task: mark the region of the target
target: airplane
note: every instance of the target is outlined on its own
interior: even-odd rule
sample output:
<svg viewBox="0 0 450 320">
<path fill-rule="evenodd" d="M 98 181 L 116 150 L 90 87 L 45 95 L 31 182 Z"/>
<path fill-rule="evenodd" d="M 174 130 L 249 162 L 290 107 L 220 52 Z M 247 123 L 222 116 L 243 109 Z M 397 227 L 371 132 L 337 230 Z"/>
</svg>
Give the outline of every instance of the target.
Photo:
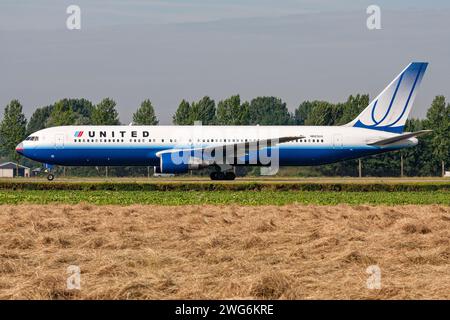
<svg viewBox="0 0 450 320">
<path fill-rule="evenodd" d="M 404 132 L 404 127 L 428 63 L 424 62 L 412 62 L 351 122 L 341 126 L 203 126 L 199 125 L 187 126 L 136 126 L 132 125 L 106 126 L 62 126 L 43 129 L 30 135 L 15 148 L 18 153 L 30 159 L 43 163 L 51 169 L 54 165 L 69 166 L 154 166 L 155 173 L 168 174 L 181 174 L 208 167 L 215 167 L 210 176 L 212 180 L 234 180 L 233 166 L 258 166 L 274 168 L 281 166 L 309 166 L 326 164 L 383 153 L 417 145 L 418 137 L 431 131 Z M 54 174 L 50 170 L 47 179 L 54 180 Z"/>
</svg>

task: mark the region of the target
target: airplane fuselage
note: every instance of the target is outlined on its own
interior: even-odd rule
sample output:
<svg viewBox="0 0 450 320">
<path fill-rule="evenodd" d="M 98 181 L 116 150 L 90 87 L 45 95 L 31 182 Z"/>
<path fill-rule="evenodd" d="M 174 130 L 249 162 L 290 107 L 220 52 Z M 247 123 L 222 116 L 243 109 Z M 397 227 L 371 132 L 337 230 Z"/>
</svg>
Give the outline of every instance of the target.
<svg viewBox="0 0 450 320">
<path fill-rule="evenodd" d="M 326 126 L 65 126 L 43 129 L 33 134 L 22 143 L 18 151 L 30 159 L 47 164 L 69 166 L 159 166 L 161 160 L 156 153 L 173 149 L 190 149 L 257 141 L 263 139 L 291 136 L 302 136 L 303 138 L 269 147 L 267 149 L 277 148 L 280 166 L 305 166 L 326 164 L 386 152 L 416 145 L 418 139 L 412 138 L 384 147 L 368 145 L 372 142 L 395 136 L 395 133 L 354 127 Z M 248 162 L 234 165 L 253 165 Z"/>
</svg>

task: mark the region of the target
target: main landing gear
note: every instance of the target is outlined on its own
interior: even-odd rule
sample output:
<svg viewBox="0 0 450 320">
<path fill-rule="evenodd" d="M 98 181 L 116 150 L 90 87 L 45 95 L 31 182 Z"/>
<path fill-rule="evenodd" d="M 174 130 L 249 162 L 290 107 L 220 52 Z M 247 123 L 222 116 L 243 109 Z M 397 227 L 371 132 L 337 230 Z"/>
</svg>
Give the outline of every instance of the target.
<svg viewBox="0 0 450 320">
<path fill-rule="evenodd" d="M 55 177 L 54 174 L 50 173 L 48 173 L 47 178 L 48 181 L 53 181 Z"/>
<path fill-rule="evenodd" d="M 215 171 L 210 174 L 211 181 L 212 180 L 227 180 L 232 181 L 230 180 L 235 180 L 236 176 L 233 172 L 225 172 L 219 171 Z"/>
</svg>

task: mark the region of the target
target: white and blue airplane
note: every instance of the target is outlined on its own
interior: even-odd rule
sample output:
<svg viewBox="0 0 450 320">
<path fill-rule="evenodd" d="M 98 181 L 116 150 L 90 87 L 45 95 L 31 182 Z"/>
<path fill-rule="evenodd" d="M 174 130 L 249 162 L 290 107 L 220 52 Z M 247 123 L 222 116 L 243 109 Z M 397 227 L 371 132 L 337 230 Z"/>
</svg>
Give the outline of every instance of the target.
<svg viewBox="0 0 450 320">
<path fill-rule="evenodd" d="M 303 166 L 320 165 L 368 156 L 414 146 L 419 142 L 416 137 L 431 131 L 425 130 L 410 133 L 404 132 L 405 123 L 410 112 L 418 89 L 428 64 L 423 62 L 412 62 L 352 121 L 342 126 L 145 126 L 62 126 L 43 129 L 32 134 L 17 146 L 16 151 L 26 157 L 45 164 L 50 167 L 54 165 L 71 166 L 155 166 L 155 172 L 171 174 L 181 174 L 189 171 L 212 166 L 216 168 L 211 175 L 212 180 L 234 180 L 233 167 L 242 165 L 273 166 Z M 54 176 L 50 171 L 48 179 L 53 180 Z"/>
</svg>

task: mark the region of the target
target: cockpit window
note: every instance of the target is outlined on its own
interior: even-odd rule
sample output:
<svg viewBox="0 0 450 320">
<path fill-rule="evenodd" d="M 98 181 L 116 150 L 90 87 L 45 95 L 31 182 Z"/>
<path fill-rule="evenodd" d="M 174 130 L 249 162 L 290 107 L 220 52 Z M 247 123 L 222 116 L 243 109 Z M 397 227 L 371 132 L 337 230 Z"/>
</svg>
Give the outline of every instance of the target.
<svg viewBox="0 0 450 320">
<path fill-rule="evenodd" d="M 25 139 L 27 141 L 37 141 L 40 139 L 36 136 L 30 136 Z"/>
</svg>

